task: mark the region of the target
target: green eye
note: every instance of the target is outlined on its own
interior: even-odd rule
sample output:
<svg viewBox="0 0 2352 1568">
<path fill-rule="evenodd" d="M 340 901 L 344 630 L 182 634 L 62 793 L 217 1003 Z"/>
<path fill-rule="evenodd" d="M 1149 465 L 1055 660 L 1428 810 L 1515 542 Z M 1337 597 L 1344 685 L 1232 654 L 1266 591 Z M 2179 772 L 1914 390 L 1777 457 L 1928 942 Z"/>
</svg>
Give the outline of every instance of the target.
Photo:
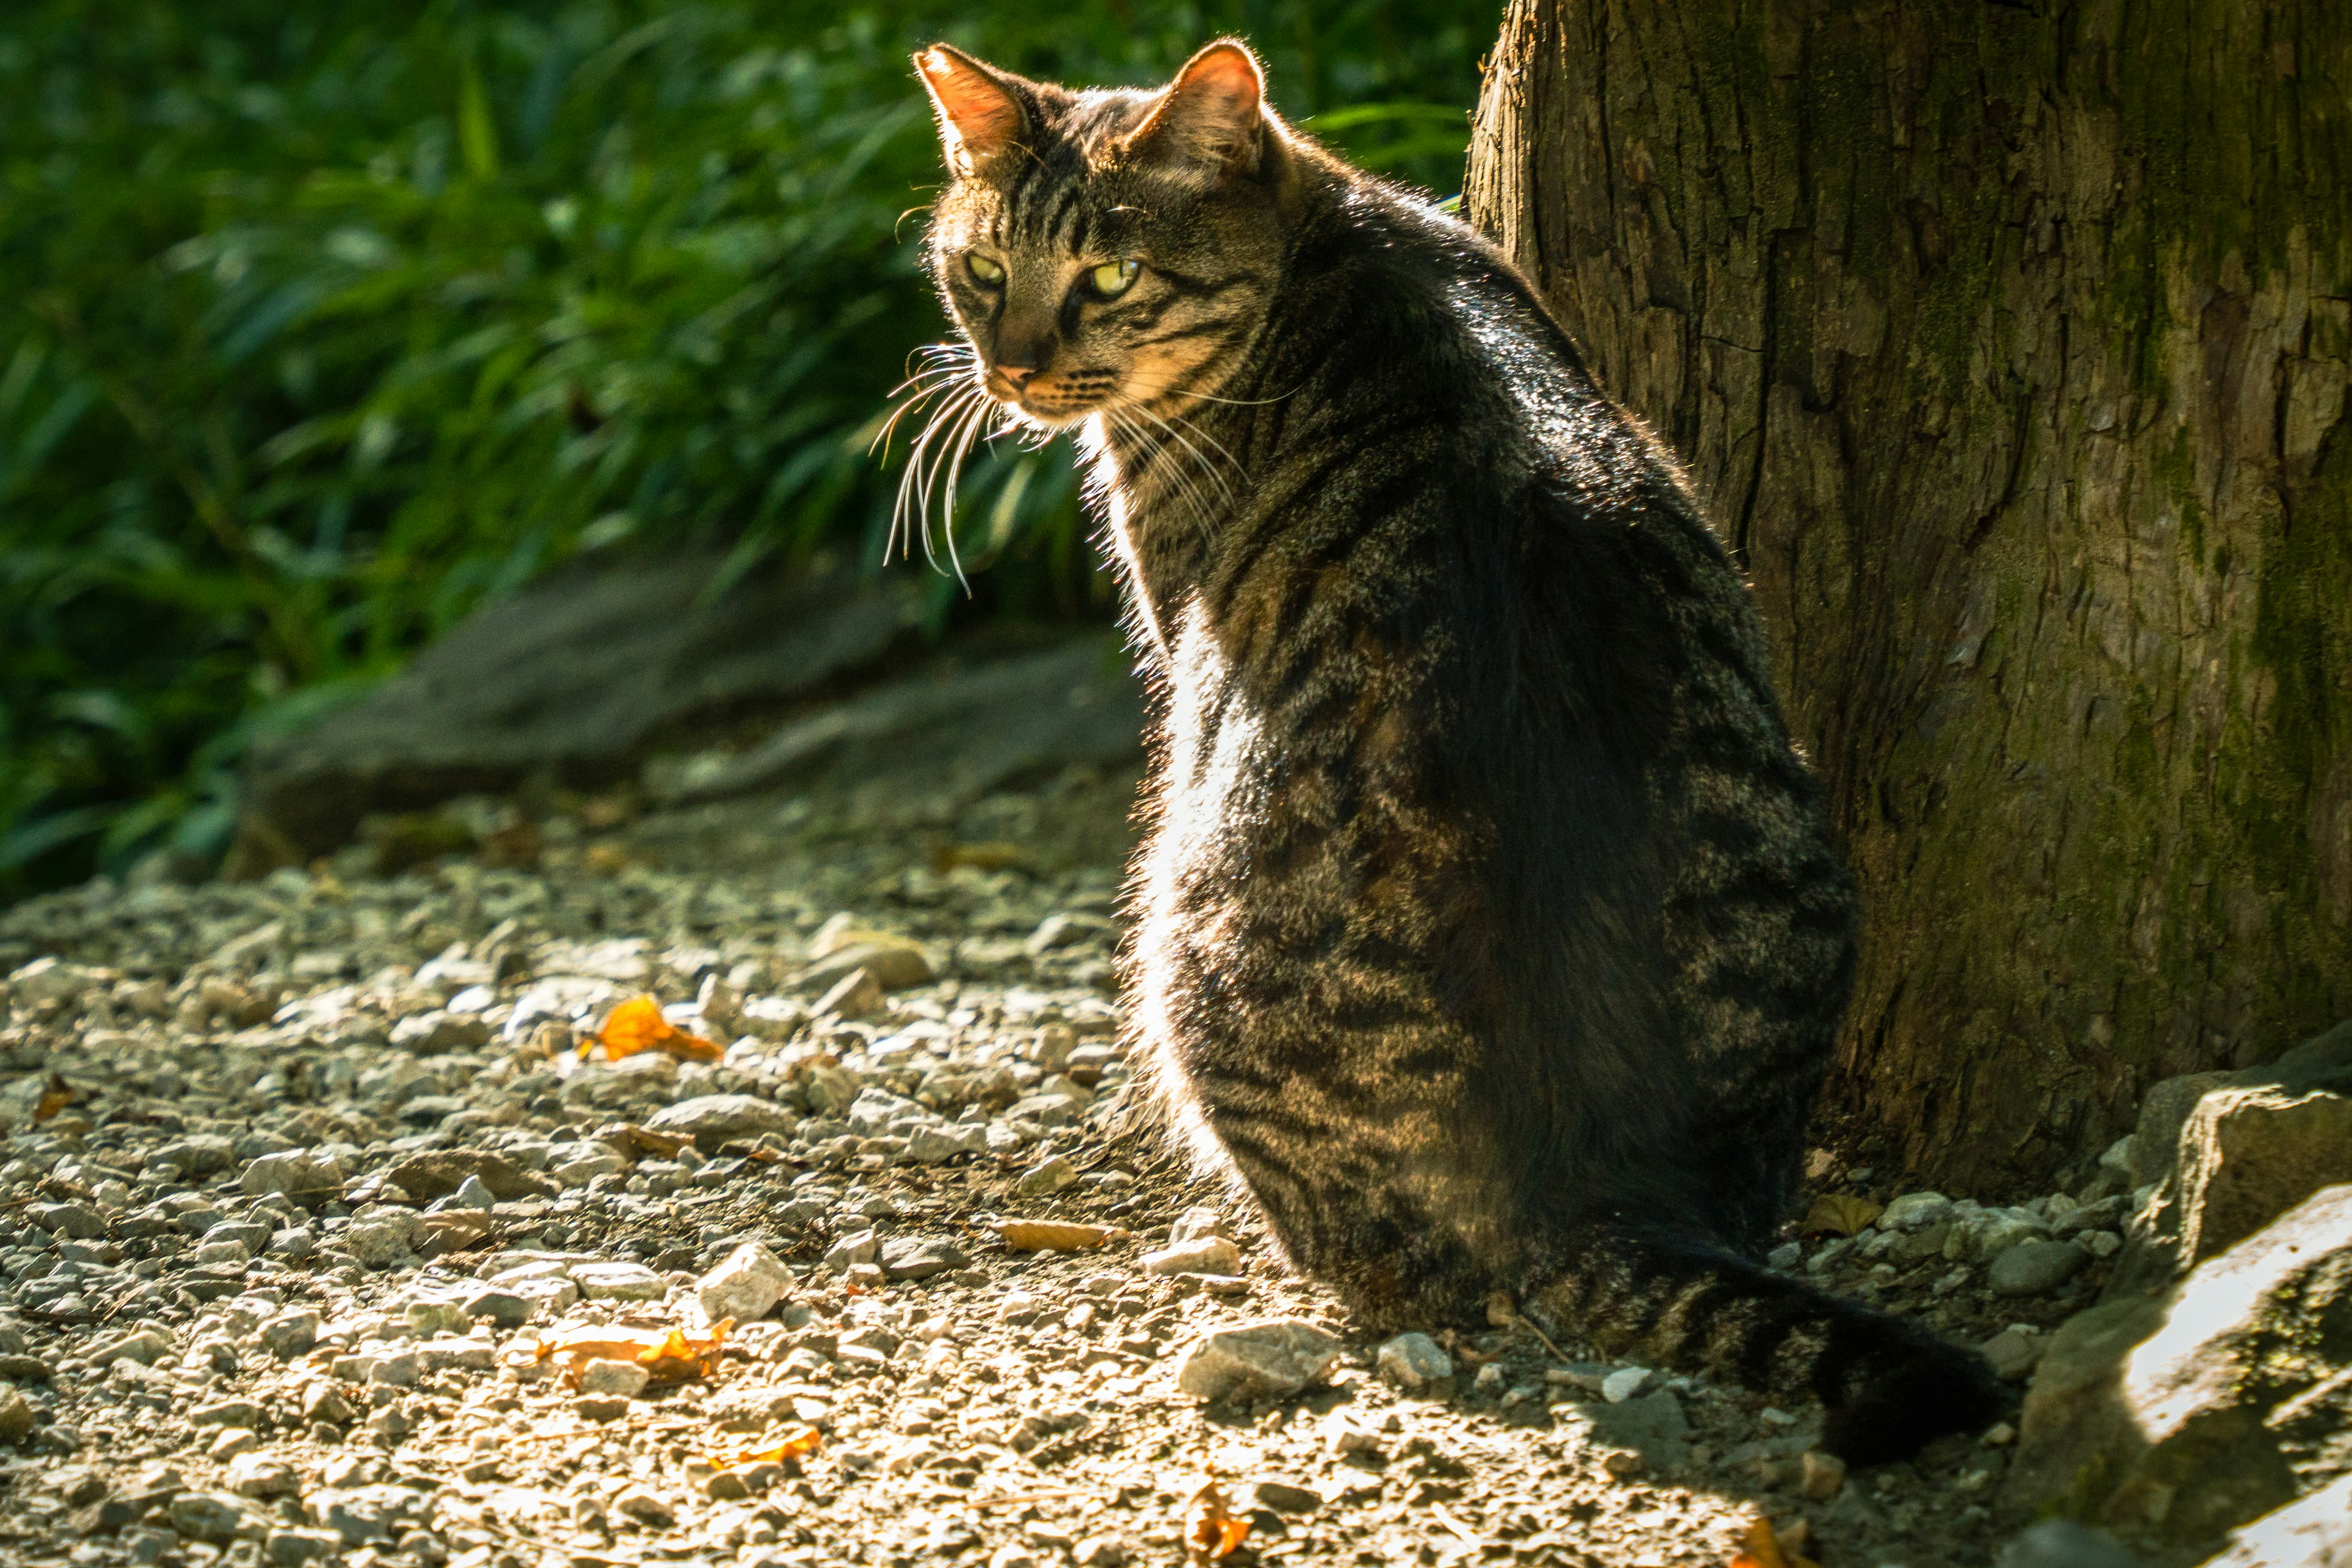
<svg viewBox="0 0 2352 1568">
<path fill-rule="evenodd" d="M 1003 281 L 1005 275 L 1003 268 L 995 262 L 977 253 L 968 253 L 965 258 L 968 269 L 973 278 L 983 284 L 994 285 Z"/>
<path fill-rule="evenodd" d="M 1089 270 L 1088 279 L 1093 291 L 1103 299 L 1116 299 L 1130 288 L 1139 274 L 1140 264 L 1132 260 L 1120 260 L 1097 266 Z"/>
</svg>

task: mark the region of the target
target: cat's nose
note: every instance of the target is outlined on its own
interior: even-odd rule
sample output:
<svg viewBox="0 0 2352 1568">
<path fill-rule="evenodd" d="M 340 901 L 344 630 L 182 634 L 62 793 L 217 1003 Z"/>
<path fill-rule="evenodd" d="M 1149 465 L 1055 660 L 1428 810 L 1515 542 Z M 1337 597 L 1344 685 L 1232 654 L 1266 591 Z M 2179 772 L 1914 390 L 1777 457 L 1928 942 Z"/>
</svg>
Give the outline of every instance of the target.
<svg viewBox="0 0 2352 1568">
<path fill-rule="evenodd" d="M 1037 374 L 1036 368 L 1031 365 L 999 363 L 995 368 L 998 374 L 1017 388 L 1024 385 Z"/>
</svg>

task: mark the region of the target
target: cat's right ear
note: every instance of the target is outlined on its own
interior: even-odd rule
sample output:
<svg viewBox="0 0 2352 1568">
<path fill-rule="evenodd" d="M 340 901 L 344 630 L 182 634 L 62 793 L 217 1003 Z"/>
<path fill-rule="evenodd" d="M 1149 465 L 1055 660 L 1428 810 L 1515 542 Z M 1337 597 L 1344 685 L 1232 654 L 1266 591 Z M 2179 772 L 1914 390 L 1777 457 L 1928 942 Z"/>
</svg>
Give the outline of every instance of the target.
<svg viewBox="0 0 2352 1568">
<path fill-rule="evenodd" d="M 1019 144 L 1028 129 L 1029 113 L 1019 92 L 993 68 L 949 46 L 938 43 L 916 54 L 913 61 L 934 105 L 946 161 L 957 175 L 971 175 L 1003 153 Z"/>
</svg>

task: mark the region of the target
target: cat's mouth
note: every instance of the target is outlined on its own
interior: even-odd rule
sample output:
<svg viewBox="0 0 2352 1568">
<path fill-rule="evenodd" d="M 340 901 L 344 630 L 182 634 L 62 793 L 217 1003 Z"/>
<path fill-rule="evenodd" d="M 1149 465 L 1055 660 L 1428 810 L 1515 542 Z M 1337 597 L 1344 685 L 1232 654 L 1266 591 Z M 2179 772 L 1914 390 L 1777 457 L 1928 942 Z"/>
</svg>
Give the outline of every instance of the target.
<svg viewBox="0 0 2352 1568">
<path fill-rule="evenodd" d="M 991 367 L 984 377 L 985 390 L 1002 405 L 1028 422 L 1045 429 L 1059 429 L 1078 424 L 1097 411 L 1117 394 L 1121 378 L 1115 371 L 1086 371 L 1031 374 Z"/>
</svg>

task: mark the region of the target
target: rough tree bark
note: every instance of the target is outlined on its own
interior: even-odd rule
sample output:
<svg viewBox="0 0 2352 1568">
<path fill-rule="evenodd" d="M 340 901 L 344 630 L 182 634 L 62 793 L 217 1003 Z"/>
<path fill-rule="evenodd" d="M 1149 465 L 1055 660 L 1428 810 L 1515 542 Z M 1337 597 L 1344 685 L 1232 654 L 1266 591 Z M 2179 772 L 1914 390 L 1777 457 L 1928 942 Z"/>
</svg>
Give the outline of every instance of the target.
<svg viewBox="0 0 2352 1568">
<path fill-rule="evenodd" d="M 1858 990 L 1826 1104 L 1828 1134 L 1958 1191 L 2001 1191 L 2047 1178 L 2125 1130 L 2141 1088 L 2161 1075 L 2263 1059 L 2352 1011 L 2352 24 L 2327 0 L 1512 0 L 1478 113 L 1467 206 L 1536 279 L 1605 384 L 1682 455 L 1769 615 L 1790 716 L 1825 778 L 1869 908 Z"/>
</svg>

